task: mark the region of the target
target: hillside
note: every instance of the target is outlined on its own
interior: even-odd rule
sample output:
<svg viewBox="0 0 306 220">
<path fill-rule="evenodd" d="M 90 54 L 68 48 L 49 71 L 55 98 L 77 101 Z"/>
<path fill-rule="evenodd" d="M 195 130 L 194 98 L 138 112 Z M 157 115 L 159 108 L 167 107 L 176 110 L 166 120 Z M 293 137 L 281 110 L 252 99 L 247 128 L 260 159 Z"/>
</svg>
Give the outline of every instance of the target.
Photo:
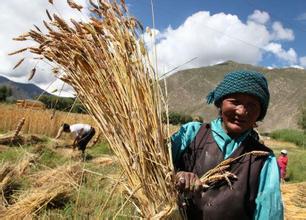
<svg viewBox="0 0 306 220">
<path fill-rule="evenodd" d="M 217 65 L 180 71 L 168 77 L 167 78 L 168 98 L 170 111 L 180 112 L 192 115 L 201 115 L 207 122 L 217 115 L 217 109 L 212 105 L 206 105 L 206 96 L 217 84 L 223 78 L 224 74 L 230 71 L 241 69 L 247 69 L 256 70 L 262 72 L 266 75 L 269 82 L 271 97 L 270 105 L 264 122 L 259 123 L 261 132 L 268 132 L 276 129 L 291 128 L 299 128 L 297 123 L 302 103 L 306 103 L 306 71 L 294 68 L 276 69 L 269 69 L 245 64 L 241 64 L 230 61 Z M 32 84 L 17 83 L 0 76 L 0 85 L 6 85 L 12 88 L 13 95 L 13 99 L 24 99 L 33 98 L 41 94 L 43 90 Z"/>
<path fill-rule="evenodd" d="M 306 89 L 305 85 L 306 81 L 306 71 L 304 70 L 294 68 L 278 69 L 268 69 L 245 64 L 240 64 L 230 61 L 224 63 L 212 66 L 181 71 L 168 77 L 167 78 L 168 97 L 170 110 L 195 115 L 201 115 L 206 120 L 212 119 L 217 113 L 216 108 L 212 105 L 206 105 L 206 96 L 217 84 L 223 78 L 224 74 L 230 71 L 241 69 L 245 69 L 256 70 L 264 73 L 268 79 L 271 96 L 270 106 L 265 120 L 260 124 L 259 130 L 263 132 L 268 132 L 272 130 L 286 128 L 298 128 L 297 122 L 301 105 L 306 102 Z"/>
<path fill-rule="evenodd" d="M 33 99 L 41 94 L 44 90 L 40 89 L 40 88 L 33 84 L 28 84 L 15 82 L 8 79 L 2 76 L 0 76 L 0 86 L 4 86 L 3 85 L 10 87 L 12 90 L 12 97 L 10 97 L 14 100 L 19 99 Z"/>
</svg>

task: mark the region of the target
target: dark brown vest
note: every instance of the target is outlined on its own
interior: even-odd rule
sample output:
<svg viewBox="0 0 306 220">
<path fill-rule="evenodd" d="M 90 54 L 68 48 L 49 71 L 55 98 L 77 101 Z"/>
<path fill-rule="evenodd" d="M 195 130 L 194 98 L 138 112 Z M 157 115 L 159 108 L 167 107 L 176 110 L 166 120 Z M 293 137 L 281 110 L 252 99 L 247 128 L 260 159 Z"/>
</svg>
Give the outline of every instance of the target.
<svg viewBox="0 0 306 220">
<path fill-rule="evenodd" d="M 255 201 L 258 189 L 260 172 L 267 157 L 258 157 L 249 155 L 243 157 L 235 162 L 228 170 L 234 174 L 239 178 L 232 183 L 232 190 L 225 181 L 204 192 L 193 193 L 189 194 L 186 201 L 186 205 L 183 211 L 186 212 L 188 219 L 223 220 L 240 219 L 253 219 L 254 211 L 256 207 Z M 200 129 L 195 138 L 183 154 L 176 167 L 177 171 L 186 171 L 195 173 L 200 177 L 214 167 L 224 160 L 224 156 L 212 137 L 210 125 L 204 123 Z M 234 158 L 247 152 L 258 150 L 271 152 L 271 150 L 260 143 L 249 135 L 235 151 L 234 151 L 230 157 Z"/>
</svg>

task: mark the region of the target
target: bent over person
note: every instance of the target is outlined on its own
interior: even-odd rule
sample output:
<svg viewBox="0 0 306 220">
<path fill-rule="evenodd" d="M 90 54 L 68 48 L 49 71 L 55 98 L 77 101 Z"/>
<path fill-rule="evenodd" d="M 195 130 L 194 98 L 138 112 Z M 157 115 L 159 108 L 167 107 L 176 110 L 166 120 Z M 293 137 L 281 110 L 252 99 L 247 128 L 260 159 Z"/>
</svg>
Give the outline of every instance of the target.
<svg viewBox="0 0 306 220">
<path fill-rule="evenodd" d="M 281 196 L 278 166 L 273 151 L 260 142 L 254 135 L 254 129 L 257 121 L 263 120 L 266 114 L 270 97 L 267 81 L 263 74 L 252 71 L 236 71 L 228 73 L 215 89 L 207 97 L 207 104 L 214 103 L 219 110 L 219 115 L 209 123 L 191 122 L 184 125 L 171 137 L 173 159 L 176 172 L 176 185 L 181 193 L 179 206 L 188 219 L 234 220 L 238 219 L 277 220 L 283 219 L 283 206 Z M 233 173 L 237 178 L 232 180 L 231 187 L 224 181 L 204 188 L 200 179 L 207 171 L 214 168 L 225 159 L 240 157 L 229 168 L 229 172 Z M 258 156 L 250 154 L 244 154 L 253 151 L 267 151 L 267 156 Z"/>
<path fill-rule="evenodd" d="M 82 124 L 80 123 L 71 125 L 64 123 L 59 130 L 57 135 L 56 138 L 56 139 L 60 137 L 62 133 L 63 132 L 72 133 L 76 136 L 72 145 L 74 150 L 77 146 L 78 148 L 78 149 L 82 151 L 82 156 L 84 160 L 84 156 L 85 150 L 87 145 L 94 135 L 95 133 L 95 129 L 91 126 L 87 124 Z"/>
</svg>

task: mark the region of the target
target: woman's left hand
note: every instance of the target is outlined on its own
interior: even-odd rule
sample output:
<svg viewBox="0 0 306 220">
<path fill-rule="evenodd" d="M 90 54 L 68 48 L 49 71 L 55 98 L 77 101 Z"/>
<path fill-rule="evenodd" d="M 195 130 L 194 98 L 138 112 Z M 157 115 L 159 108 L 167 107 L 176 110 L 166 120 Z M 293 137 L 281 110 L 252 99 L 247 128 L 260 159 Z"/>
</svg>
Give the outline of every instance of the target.
<svg viewBox="0 0 306 220">
<path fill-rule="evenodd" d="M 200 190 L 203 188 L 200 180 L 197 175 L 191 172 L 190 172 L 181 171 L 176 174 L 176 186 L 179 190 L 195 192 Z"/>
</svg>

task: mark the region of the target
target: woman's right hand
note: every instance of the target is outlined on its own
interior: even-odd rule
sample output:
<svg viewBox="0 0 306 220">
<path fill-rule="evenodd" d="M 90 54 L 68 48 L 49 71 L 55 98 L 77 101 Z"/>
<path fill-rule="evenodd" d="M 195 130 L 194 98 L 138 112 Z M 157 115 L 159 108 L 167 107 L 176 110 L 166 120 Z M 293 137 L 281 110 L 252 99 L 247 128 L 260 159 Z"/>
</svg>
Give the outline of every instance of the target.
<svg viewBox="0 0 306 220">
<path fill-rule="evenodd" d="M 184 191 L 191 191 L 193 192 L 201 190 L 203 187 L 201 182 L 197 175 L 191 172 L 190 172 L 181 171 L 176 174 L 176 186 L 179 190 Z"/>
</svg>

